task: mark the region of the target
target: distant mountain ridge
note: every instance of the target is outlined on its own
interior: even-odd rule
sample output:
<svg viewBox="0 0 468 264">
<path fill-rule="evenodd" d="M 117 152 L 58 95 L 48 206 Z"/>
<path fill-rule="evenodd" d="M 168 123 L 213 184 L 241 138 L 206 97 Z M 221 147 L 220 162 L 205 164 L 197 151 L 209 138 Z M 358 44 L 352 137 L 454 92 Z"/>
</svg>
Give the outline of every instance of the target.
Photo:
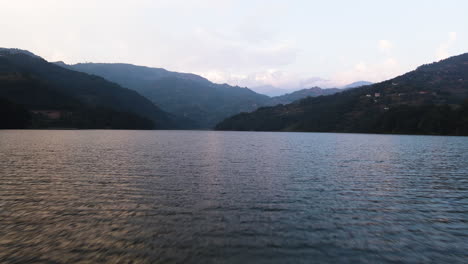
<svg viewBox="0 0 468 264">
<path fill-rule="evenodd" d="M 356 81 L 358 82 L 354 82 L 350 84 L 346 85 L 340 88 L 344 89 L 347 89 L 356 88 L 364 86 L 370 85 L 374 84 L 372 82 L 364 81 Z"/>
<path fill-rule="evenodd" d="M 279 97 L 285 95 L 290 94 L 301 91 L 303 92 L 297 93 L 297 95 L 301 94 L 306 95 L 302 98 L 308 97 L 306 96 L 316 96 L 332 94 L 333 93 L 327 93 L 321 94 L 320 92 L 316 94 L 311 90 L 311 91 L 310 95 L 308 95 L 306 91 L 304 90 L 309 90 L 314 88 L 319 88 L 323 90 L 332 89 L 348 89 L 355 88 L 367 85 L 373 84 L 372 82 L 364 81 L 358 81 L 347 85 L 339 87 L 333 88 L 322 88 L 318 86 L 315 86 L 310 88 L 306 88 L 291 90 L 279 88 L 271 85 L 267 85 L 250 88 L 254 91 L 258 93 L 267 95 L 271 97 Z"/>
<path fill-rule="evenodd" d="M 169 71 L 162 68 L 153 68 L 145 66 L 137 66 L 132 64 L 122 63 L 80 63 L 72 65 L 68 65 L 63 62 L 55 62 L 55 64 L 78 71 L 101 76 L 107 79 L 112 80 L 125 86 L 136 86 L 133 82 L 137 82 L 141 80 L 150 81 L 159 80 L 163 78 L 172 77 L 204 83 L 212 83 L 205 78 L 195 74 L 189 73 L 184 73 Z"/>
<path fill-rule="evenodd" d="M 164 110 L 174 114 L 188 119 L 194 121 L 194 125 L 191 128 L 209 129 L 222 120 L 227 117 L 241 112 L 252 111 L 268 103 L 270 97 L 256 93 L 249 89 L 225 84 L 215 84 L 200 76 L 188 73 L 180 73 L 168 71 L 160 68 L 152 68 L 127 64 L 82 63 L 73 65 L 59 64 L 66 68 L 100 76 L 109 80 L 117 83 L 124 87 L 134 90 L 145 96 Z"/>
<path fill-rule="evenodd" d="M 319 87 L 311 87 L 313 88 L 302 89 L 294 92 L 279 96 L 273 97 L 272 96 L 270 105 L 284 104 L 288 104 L 298 100 L 303 99 L 309 97 L 314 97 L 334 94 L 343 91 L 342 89 L 334 88 L 328 88 L 324 89 Z"/>
<path fill-rule="evenodd" d="M 258 86 L 250 88 L 252 90 L 260 94 L 263 94 L 272 97 L 281 96 L 291 92 L 290 90 L 280 88 L 270 85 L 261 85 L 263 86 Z"/>
<path fill-rule="evenodd" d="M 302 99 L 290 104 L 261 108 L 251 113 L 243 113 L 229 118 L 217 125 L 216 129 L 221 130 L 278 131 L 344 132 L 375 133 L 435 134 L 446 135 L 468 135 L 468 53 L 434 63 L 421 66 L 411 72 L 387 81 L 344 91 L 333 95 Z"/>
<path fill-rule="evenodd" d="M 271 97 L 254 92 L 250 89 L 224 84 L 216 84 L 196 74 L 172 72 L 161 68 L 153 68 L 121 63 L 81 63 L 73 65 L 68 65 L 62 62 L 57 62 L 56 64 L 70 69 L 100 76 L 110 81 L 115 82 L 122 86 L 136 91 L 145 96 L 164 110 L 177 116 L 183 117 L 193 121 L 193 128 L 210 129 L 227 117 L 243 112 L 255 111 L 258 107 L 285 104 L 310 96 L 312 97 L 332 94 L 343 90 L 334 88 L 328 89 L 323 89 L 316 87 L 304 89 L 280 96 Z"/>
</svg>

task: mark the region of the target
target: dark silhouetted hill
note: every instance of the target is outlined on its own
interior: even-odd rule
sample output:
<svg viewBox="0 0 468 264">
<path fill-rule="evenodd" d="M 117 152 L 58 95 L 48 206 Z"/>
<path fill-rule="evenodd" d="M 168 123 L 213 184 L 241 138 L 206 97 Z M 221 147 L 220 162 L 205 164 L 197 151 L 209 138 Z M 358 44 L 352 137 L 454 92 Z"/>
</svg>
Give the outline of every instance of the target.
<svg viewBox="0 0 468 264">
<path fill-rule="evenodd" d="M 93 123 L 93 128 L 152 128 L 164 129 L 177 127 L 176 119 L 160 109 L 147 99 L 136 92 L 122 87 L 100 77 L 66 69 L 48 62 L 37 56 L 32 55 L 28 52 L 14 49 L 0 49 L 0 96 L 15 104 L 19 104 L 29 110 L 53 109 L 73 114 L 74 118 L 83 123 Z M 132 118 L 138 126 L 132 127 Z M 121 125 L 114 126 L 117 122 Z M 129 124 L 122 127 L 123 123 Z M 127 122 L 119 122 L 124 119 Z"/>
</svg>

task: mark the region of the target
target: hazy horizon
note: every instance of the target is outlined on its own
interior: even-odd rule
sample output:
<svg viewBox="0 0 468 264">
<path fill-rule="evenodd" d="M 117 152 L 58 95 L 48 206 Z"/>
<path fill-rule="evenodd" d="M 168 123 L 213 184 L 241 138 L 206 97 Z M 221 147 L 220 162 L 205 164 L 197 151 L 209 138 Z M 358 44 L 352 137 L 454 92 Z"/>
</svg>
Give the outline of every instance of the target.
<svg viewBox="0 0 468 264">
<path fill-rule="evenodd" d="M 162 68 L 172 71 L 196 73 L 216 83 L 225 83 L 253 88 L 261 86 L 273 86 L 291 91 L 312 86 L 335 87 L 358 81 L 378 82 L 405 73 L 421 65 L 466 52 L 468 41 L 464 10 L 468 10 L 468 1 L 423 1 L 380 3 L 366 0 L 349 2 L 333 1 L 296 1 L 286 3 L 281 1 L 137 1 L 54 1 L 1 1 L 0 13 L 0 32 L 3 37 L 0 46 L 28 50 L 50 61 L 63 61 L 70 64 L 85 62 L 129 63 L 137 65 Z"/>
</svg>

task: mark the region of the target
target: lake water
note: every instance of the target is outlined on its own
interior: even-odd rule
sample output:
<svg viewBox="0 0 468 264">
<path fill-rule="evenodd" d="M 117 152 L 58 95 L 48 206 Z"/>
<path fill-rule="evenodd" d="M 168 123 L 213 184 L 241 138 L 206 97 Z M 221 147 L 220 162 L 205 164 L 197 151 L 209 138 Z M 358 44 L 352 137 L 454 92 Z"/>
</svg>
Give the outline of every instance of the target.
<svg viewBox="0 0 468 264">
<path fill-rule="evenodd" d="M 267 133 L 188 131 L 14 131 L 0 131 L 0 263 L 15 263 L 129 262 L 138 263 L 359 263 L 468 263 L 468 137 L 454 137 L 302 133 Z"/>
</svg>

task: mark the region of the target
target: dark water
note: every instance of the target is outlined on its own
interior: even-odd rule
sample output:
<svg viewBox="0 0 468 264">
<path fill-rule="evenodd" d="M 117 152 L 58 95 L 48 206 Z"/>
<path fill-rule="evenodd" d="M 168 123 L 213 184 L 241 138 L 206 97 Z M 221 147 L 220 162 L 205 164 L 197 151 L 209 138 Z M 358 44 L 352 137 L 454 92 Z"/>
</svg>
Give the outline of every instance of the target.
<svg viewBox="0 0 468 264">
<path fill-rule="evenodd" d="M 468 263 L 468 138 L 455 137 L 405 136 L 343 134 L 157 131 L 0 131 L 0 263 L 38 262 L 43 263 L 101 262 L 136 263 L 364 263 Z"/>
</svg>

